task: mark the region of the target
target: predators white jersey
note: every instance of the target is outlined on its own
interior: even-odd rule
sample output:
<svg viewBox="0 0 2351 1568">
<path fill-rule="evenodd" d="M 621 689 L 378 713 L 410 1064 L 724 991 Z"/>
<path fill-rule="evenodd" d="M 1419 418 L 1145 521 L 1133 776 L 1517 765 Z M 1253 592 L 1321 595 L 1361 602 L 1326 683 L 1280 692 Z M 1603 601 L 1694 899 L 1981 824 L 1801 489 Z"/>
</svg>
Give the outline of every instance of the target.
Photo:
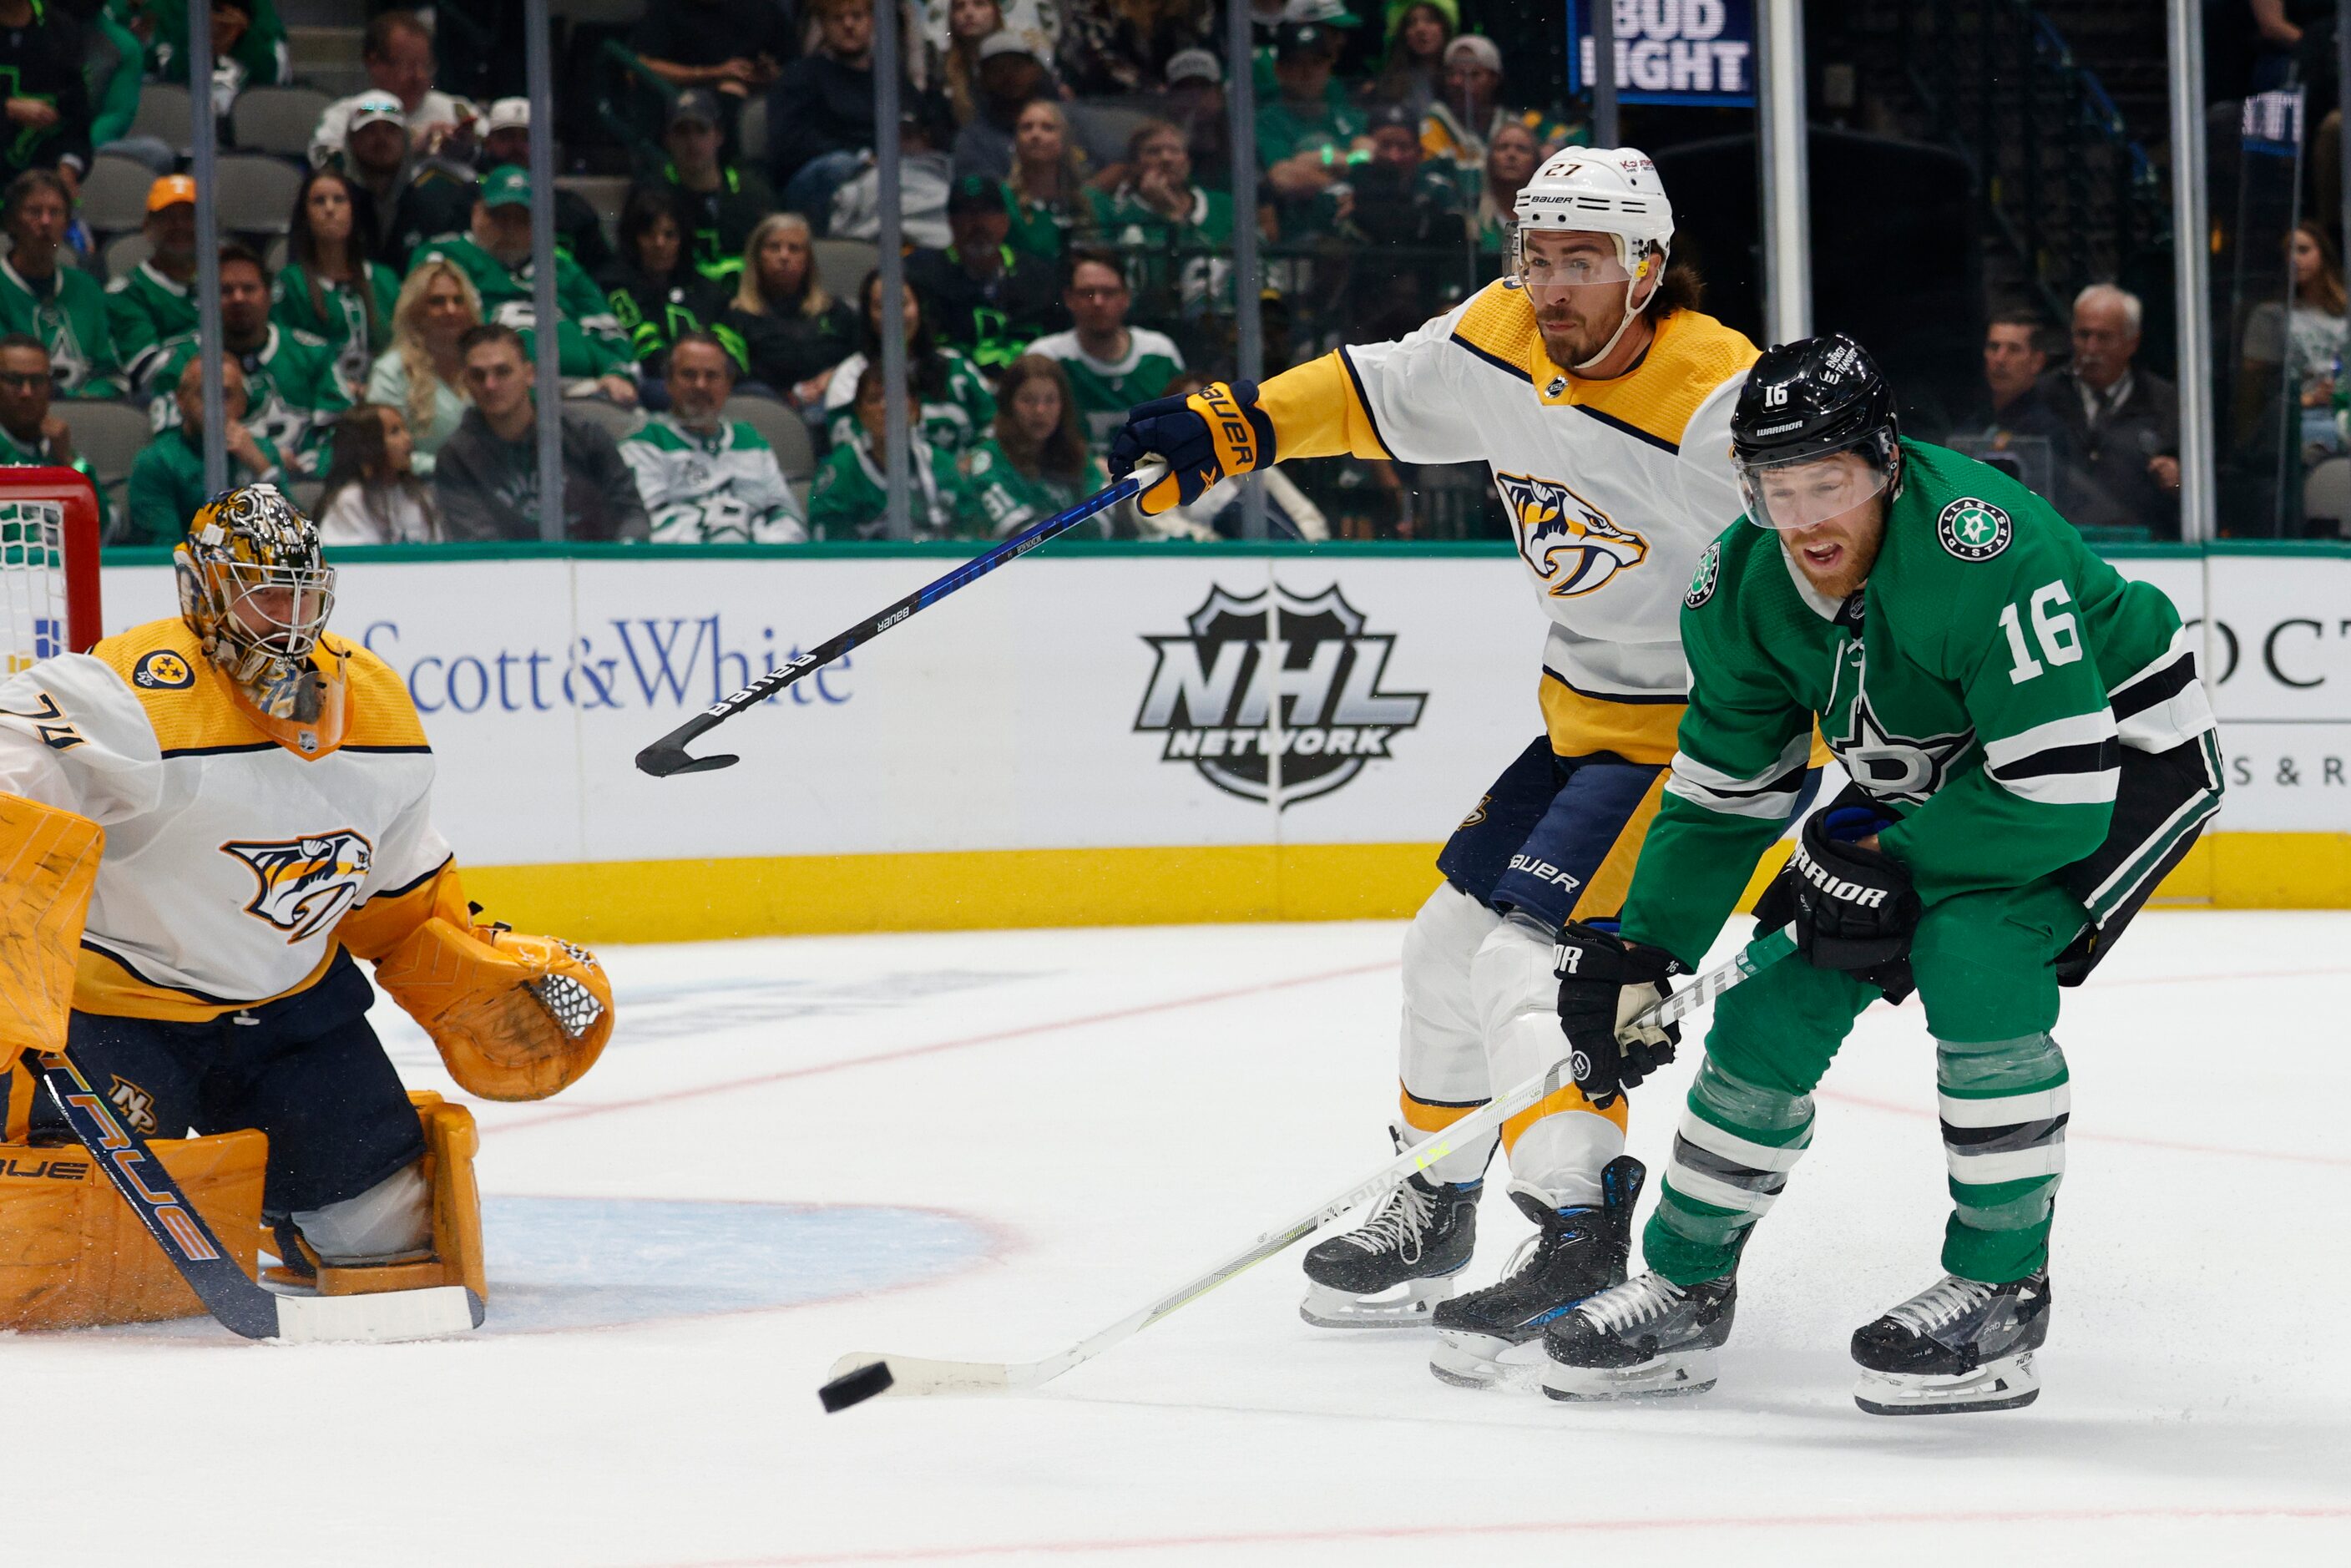
<svg viewBox="0 0 2351 1568">
<path fill-rule="evenodd" d="M 372 654 L 332 636 L 321 640 L 318 666 L 342 665 L 342 698 L 314 727 L 259 719 L 200 651 L 190 629 L 172 619 L 100 642 L 90 653 L 48 658 L 0 683 L 0 789 L 93 819 L 106 835 L 78 968 L 74 1009 L 82 1012 L 201 1020 L 305 988 L 321 977 L 341 946 L 375 957 L 457 891 L 448 847 L 429 821 L 434 757 L 400 678 Z"/>
<path fill-rule="evenodd" d="M 1551 622 L 1544 651 L 1541 705 L 1555 752 L 1568 757 L 1606 750 L 1637 762 L 1669 763 L 1687 688 L 1677 616 L 1701 552 L 1743 509 L 1729 455 L 1729 413 L 1758 350 L 1740 333 L 1700 313 L 1679 309 L 1657 323 L 1652 346 L 1631 371 L 1608 381 L 1579 380 L 1550 361 L 1524 292 L 1505 280 L 1395 342 L 1343 349 L 1332 357 L 1345 372 L 1310 413 L 1284 376 L 1263 389 L 1280 458 L 1342 452 L 1414 462 L 1487 462 L 1510 511 L 1519 555 Z"/>
</svg>

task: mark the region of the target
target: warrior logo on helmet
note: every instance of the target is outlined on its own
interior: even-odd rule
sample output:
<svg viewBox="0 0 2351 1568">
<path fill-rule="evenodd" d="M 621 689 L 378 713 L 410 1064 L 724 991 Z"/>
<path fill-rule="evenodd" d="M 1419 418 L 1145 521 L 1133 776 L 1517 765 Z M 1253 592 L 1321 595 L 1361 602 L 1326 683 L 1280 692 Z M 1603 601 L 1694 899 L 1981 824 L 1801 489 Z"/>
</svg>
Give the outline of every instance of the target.
<svg viewBox="0 0 2351 1568">
<path fill-rule="evenodd" d="M 1524 475 L 1497 473 L 1497 482 L 1510 512 L 1521 556 L 1553 597 L 1580 596 L 1601 589 L 1620 571 L 1640 565 L 1650 549 L 1643 536 L 1619 526 L 1562 482 Z"/>
<path fill-rule="evenodd" d="M 359 892 L 372 867 L 372 846 L 363 835 L 348 828 L 282 841 L 221 844 L 222 852 L 240 861 L 256 875 L 259 889 L 244 911 L 287 933 L 289 946 L 327 929 L 357 902 Z"/>
</svg>

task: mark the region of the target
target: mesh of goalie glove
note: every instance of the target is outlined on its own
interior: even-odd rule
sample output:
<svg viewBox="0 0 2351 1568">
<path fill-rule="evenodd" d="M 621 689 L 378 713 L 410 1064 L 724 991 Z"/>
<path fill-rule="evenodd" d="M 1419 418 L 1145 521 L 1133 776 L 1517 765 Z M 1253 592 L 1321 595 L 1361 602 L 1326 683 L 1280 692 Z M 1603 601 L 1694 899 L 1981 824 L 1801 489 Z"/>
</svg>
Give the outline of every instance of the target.
<svg viewBox="0 0 2351 1568">
<path fill-rule="evenodd" d="M 614 1015 L 609 980 L 591 953 L 560 939 L 522 935 L 498 925 L 462 926 L 440 915 L 428 919 L 377 962 L 376 981 L 429 1033 L 454 1079 L 469 1093 L 493 1101 L 526 1101 L 549 1097 L 574 1082 L 594 1064 L 612 1032 Z"/>
</svg>

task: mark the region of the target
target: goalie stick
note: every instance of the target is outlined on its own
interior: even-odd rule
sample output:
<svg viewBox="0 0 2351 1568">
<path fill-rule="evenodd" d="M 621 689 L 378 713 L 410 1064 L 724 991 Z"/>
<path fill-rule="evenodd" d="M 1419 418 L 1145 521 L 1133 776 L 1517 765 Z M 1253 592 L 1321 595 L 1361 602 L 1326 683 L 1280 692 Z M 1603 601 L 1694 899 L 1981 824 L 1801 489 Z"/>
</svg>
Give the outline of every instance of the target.
<svg viewBox="0 0 2351 1568">
<path fill-rule="evenodd" d="M 141 1135 L 122 1124 L 66 1051 L 26 1054 L 26 1060 L 81 1143 L 204 1304 L 223 1325 L 245 1338 L 291 1343 L 330 1342 L 380 1343 L 439 1337 L 469 1331 L 484 1322 L 485 1303 L 466 1287 L 452 1285 L 351 1296 L 317 1297 L 280 1294 L 250 1281 Z"/>
<path fill-rule="evenodd" d="M 701 736 L 732 717 L 764 702 L 887 630 L 997 569 L 1147 488 L 1165 476 L 1165 465 L 1155 460 L 1140 465 L 1125 477 L 1084 500 L 1004 540 L 820 646 L 764 674 L 701 712 L 636 754 L 637 768 L 656 778 L 726 768 L 740 760 L 735 754 L 690 757 L 685 748 Z"/>
<path fill-rule="evenodd" d="M 1423 1143 L 1405 1150 L 1378 1169 L 1283 1227 L 1266 1232 L 1245 1249 L 1107 1327 L 1050 1357 L 1022 1364 L 946 1361 L 862 1352 L 850 1353 L 837 1360 L 819 1396 L 829 1414 L 880 1396 L 1007 1393 L 1041 1385 L 1132 1336 L 1363 1204 L 1383 1197 L 1408 1176 L 1487 1133 L 1573 1080 L 1569 1059 L 1564 1058 Z M 1795 949 L 1792 927 L 1784 927 L 1750 941 L 1737 954 L 1647 1009 L 1619 1030 L 1679 1021 Z"/>
</svg>

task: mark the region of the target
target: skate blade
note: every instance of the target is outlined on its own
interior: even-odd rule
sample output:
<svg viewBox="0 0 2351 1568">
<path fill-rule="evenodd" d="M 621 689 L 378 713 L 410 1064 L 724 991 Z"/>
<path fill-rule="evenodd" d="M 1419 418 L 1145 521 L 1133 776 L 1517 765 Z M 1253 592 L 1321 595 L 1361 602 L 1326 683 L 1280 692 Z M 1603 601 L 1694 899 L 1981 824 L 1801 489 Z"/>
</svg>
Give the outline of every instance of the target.
<svg viewBox="0 0 2351 1568">
<path fill-rule="evenodd" d="M 1447 1277 L 1405 1282 L 1391 1293 L 1364 1297 L 1313 1282 L 1300 1307 L 1301 1319 L 1314 1326 L 1331 1329 L 1425 1329 L 1431 1323 L 1436 1307 L 1454 1294 L 1454 1281 Z"/>
<path fill-rule="evenodd" d="M 1539 1387 L 1545 1364 L 1539 1337 L 1519 1344 L 1490 1335 L 1439 1330 L 1439 1345 L 1430 1357 L 1430 1371 L 1438 1380 L 1455 1387 L 1510 1393 L 1532 1393 Z"/>
<path fill-rule="evenodd" d="M 1552 1360 L 1541 1372 L 1541 1387 L 1548 1397 L 1564 1402 L 1590 1402 L 1685 1396 L 1707 1392 L 1716 1385 L 1718 1374 L 1715 1354 L 1709 1349 L 1658 1357 L 1626 1368 L 1576 1368 Z"/>
<path fill-rule="evenodd" d="M 2041 1385 L 2032 1364 L 2032 1352 L 1987 1363 L 1973 1373 L 1947 1376 L 1886 1374 L 1865 1370 L 1856 1384 L 1854 1396 L 1857 1406 L 1866 1413 L 1881 1416 L 1932 1415 L 2023 1408 L 2037 1400 Z"/>
</svg>

